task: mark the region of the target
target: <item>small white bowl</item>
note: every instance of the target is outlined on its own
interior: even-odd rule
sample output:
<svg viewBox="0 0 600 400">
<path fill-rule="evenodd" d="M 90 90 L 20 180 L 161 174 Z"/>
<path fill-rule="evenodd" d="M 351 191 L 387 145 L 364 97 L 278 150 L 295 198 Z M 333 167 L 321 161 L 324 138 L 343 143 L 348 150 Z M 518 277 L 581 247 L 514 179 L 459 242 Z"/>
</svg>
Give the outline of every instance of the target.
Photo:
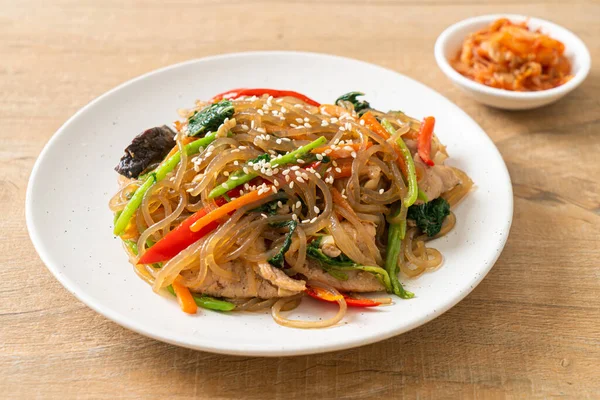
<svg viewBox="0 0 600 400">
<path fill-rule="evenodd" d="M 452 80 L 454 84 L 476 100 L 487 105 L 499 108 L 515 110 L 522 109 L 530 109 L 546 105 L 558 100 L 579 86 L 587 76 L 591 67 L 591 59 L 589 51 L 581 39 L 567 29 L 546 20 L 518 15 L 504 14 L 498 14 L 474 17 L 459 22 L 447 28 L 438 38 L 435 45 L 435 57 L 438 65 L 445 74 Z M 462 75 L 451 66 L 448 60 L 456 56 L 468 34 L 480 30 L 499 18 L 506 18 L 515 22 L 528 21 L 529 28 L 536 29 L 541 28 L 543 33 L 564 43 L 566 56 L 571 62 L 573 78 L 563 85 L 551 89 L 533 92 L 522 92 L 512 91 L 490 87 L 476 82 Z"/>
</svg>

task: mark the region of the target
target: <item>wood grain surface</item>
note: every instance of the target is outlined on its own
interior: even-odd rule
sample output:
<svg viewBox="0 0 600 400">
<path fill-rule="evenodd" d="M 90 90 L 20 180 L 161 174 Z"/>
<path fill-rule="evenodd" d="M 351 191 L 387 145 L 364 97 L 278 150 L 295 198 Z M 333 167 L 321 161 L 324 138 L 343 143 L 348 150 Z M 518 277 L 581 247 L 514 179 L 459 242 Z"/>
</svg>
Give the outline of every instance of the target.
<svg viewBox="0 0 600 400">
<path fill-rule="evenodd" d="M 62 0 L 46 1 L 1 0 L 0 5 L 0 203 L 2 209 L 0 247 L 3 261 L 0 270 L 0 398 L 200 398 L 299 399 L 344 398 L 495 399 L 600 398 L 600 72 L 596 66 L 582 87 L 554 105 L 532 111 L 504 112 L 475 103 L 449 84 L 434 62 L 433 45 L 438 34 L 447 26 L 463 18 L 486 13 L 520 13 L 552 20 L 576 32 L 590 48 L 593 65 L 600 66 L 600 3 L 596 1 L 568 1 L 393 0 L 195 1 Z M 70 115 L 103 92 L 135 76 L 172 63 L 219 53 L 269 49 L 316 51 L 352 57 L 395 69 L 434 88 L 464 109 L 488 132 L 506 160 L 514 185 L 515 204 L 514 223 L 505 250 L 490 274 L 467 298 L 438 319 L 408 333 L 370 346 L 320 355 L 274 359 L 221 356 L 174 347 L 133 333 L 95 313 L 62 288 L 39 260 L 26 231 L 24 209 L 26 184 L 34 161 L 48 139 Z"/>
</svg>

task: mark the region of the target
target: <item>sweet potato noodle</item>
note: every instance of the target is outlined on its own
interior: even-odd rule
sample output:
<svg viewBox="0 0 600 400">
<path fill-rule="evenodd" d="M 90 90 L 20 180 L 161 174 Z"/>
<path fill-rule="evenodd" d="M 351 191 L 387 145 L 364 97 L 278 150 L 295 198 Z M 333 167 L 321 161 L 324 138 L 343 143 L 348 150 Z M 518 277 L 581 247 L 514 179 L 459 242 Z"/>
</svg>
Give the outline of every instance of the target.
<svg viewBox="0 0 600 400">
<path fill-rule="evenodd" d="M 544 34 L 539 30 L 531 31 L 526 22 L 514 23 L 506 19 L 498 19 L 488 27 L 469 35 L 464 41 L 461 49 L 455 59 L 451 60 L 451 65 L 461 74 L 475 81 L 492 87 L 515 91 L 536 91 L 550 89 L 562 85 L 572 78 L 570 61 L 564 55 L 565 47 L 563 43 Z"/>
<path fill-rule="evenodd" d="M 383 112 L 368 108 L 352 97 L 319 107 L 291 95 L 276 98 L 267 94 L 240 97 L 213 103 L 198 102 L 192 110 L 179 110 L 182 120 L 175 123 L 175 146 L 159 166 L 148 167 L 144 175 L 131 179 L 120 177 L 118 191 L 110 201 L 110 209 L 116 214 L 115 231 L 121 238 L 135 272 L 157 292 L 176 284 L 188 289 L 199 306 L 221 310 L 254 311 L 270 309 L 274 320 L 281 325 L 299 328 L 320 328 L 334 325 L 343 319 L 348 307 L 374 305 L 371 300 L 347 293 L 386 290 L 391 293 L 401 293 L 393 283 L 400 271 L 402 277 L 414 277 L 441 266 L 442 253 L 426 245 L 430 240 L 448 233 L 457 221 L 450 209 L 471 191 L 472 182 L 463 171 L 443 165 L 448 153 L 433 133 L 425 153 L 421 153 L 421 122 L 400 112 Z M 322 299 L 338 306 L 338 312 L 330 319 L 303 321 L 287 318 L 284 313 L 298 305 L 309 288 Z M 231 104 L 234 111 L 215 128 L 192 138 L 192 122 L 212 104 Z M 493 32 L 504 33 L 508 28 L 522 30 L 519 26 L 505 23 L 486 34 L 480 33 L 468 40 L 490 50 L 480 39 Z M 299 148 L 300 153 L 281 165 L 276 163 Z M 409 164 L 413 165 L 416 187 L 411 188 Z M 427 154 L 434 166 L 425 164 L 419 155 Z M 206 140 L 206 145 L 189 150 L 199 140 Z M 400 232 L 399 237 L 389 237 L 392 227 Z M 401 141 L 410 159 L 403 159 Z M 397 259 L 387 260 L 392 251 L 397 251 Z M 380 129 L 379 121 L 388 127 L 388 133 Z M 534 82 L 547 82 L 541 74 Z M 317 142 L 308 152 L 301 149 Z M 520 81 L 533 85 L 534 78 Z M 391 249 L 394 239 L 398 245 L 396 250 Z M 179 162 L 171 161 L 179 154 Z"/>
</svg>

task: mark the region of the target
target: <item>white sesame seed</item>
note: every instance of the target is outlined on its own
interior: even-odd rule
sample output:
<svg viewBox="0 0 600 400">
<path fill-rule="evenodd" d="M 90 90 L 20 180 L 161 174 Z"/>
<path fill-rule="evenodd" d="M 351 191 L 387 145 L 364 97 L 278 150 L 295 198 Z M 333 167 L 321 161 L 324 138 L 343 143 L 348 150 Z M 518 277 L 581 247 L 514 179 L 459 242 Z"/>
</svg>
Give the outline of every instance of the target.
<svg viewBox="0 0 600 400">
<path fill-rule="evenodd" d="M 233 180 L 237 180 L 240 178 L 237 176 L 233 175 L 229 178 Z"/>
<path fill-rule="evenodd" d="M 246 124 L 242 124 L 241 127 L 243 130 L 248 131 L 250 129 Z"/>
<path fill-rule="evenodd" d="M 240 165 L 239 164 L 239 161 L 235 160 L 233 164 L 236 166 Z"/>
<path fill-rule="evenodd" d="M 302 204 L 301 201 L 298 200 L 295 204 L 296 209 L 297 208 L 301 208 Z"/>
<path fill-rule="evenodd" d="M 322 120 L 321 125 L 323 127 L 325 127 L 329 125 L 329 124 L 326 120 Z"/>
<path fill-rule="evenodd" d="M 261 213 L 261 215 L 263 218 L 267 218 L 267 215 L 263 213 Z"/>
<path fill-rule="evenodd" d="M 338 139 L 336 138 L 333 143 L 333 145 L 336 145 L 340 143 L 340 139 Z"/>
<path fill-rule="evenodd" d="M 301 183 L 304 183 L 305 182 L 303 178 L 301 177 L 297 177 L 296 180 Z"/>
<path fill-rule="evenodd" d="M 347 131 L 346 130 L 343 126 L 338 128 L 340 129 L 339 130 L 343 132 Z"/>
<path fill-rule="evenodd" d="M 273 193 L 277 193 L 277 188 L 275 186 L 271 186 L 271 189 Z"/>
<path fill-rule="evenodd" d="M 341 168 L 337 167 L 336 166 L 335 170 L 337 173 L 341 173 L 342 172 Z"/>
<path fill-rule="evenodd" d="M 338 121 L 339 120 L 335 117 L 334 117 L 330 119 L 330 122 L 333 123 L 337 123 Z"/>
<path fill-rule="evenodd" d="M 352 151 L 354 149 L 350 146 L 344 146 L 344 147 L 343 149 L 348 151 Z"/>
<path fill-rule="evenodd" d="M 346 122 L 345 125 L 346 130 L 350 131 L 351 129 L 352 131 L 352 126 L 350 122 Z"/>
<path fill-rule="evenodd" d="M 308 117 L 304 117 L 304 122 L 309 122 L 309 118 Z"/>
<path fill-rule="evenodd" d="M 313 207 L 315 208 L 313 208 L 315 212 L 315 213 L 319 214 L 320 212 L 320 211 L 319 207 L 315 206 Z"/>
<path fill-rule="evenodd" d="M 333 159 L 332 164 L 335 168 L 336 167 L 338 166 L 338 163 L 334 160 Z"/>
<path fill-rule="evenodd" d="M 280 139 L 276 139 L 276 144 L 281 144 L 282 142 L 282 140 Z"/>
<path fill-rule="evenodd" d="M 310 223 L 314 223 L 317 219 L 317 217 L 313 217 L 310 221 Z"/>
<path fill-rule="evenodd" d="M 279 181 L 278 180 L 274 180 L 273 182 L 274 186 L 278 187 L 279 185 Z"/>
<path fill-rule="evenodd" d="M 365 121 L 361 119 L 359 122 L 360 125 L 364 126 L 365 125 Z"/>
<path fill-rule="evenodd" d="M 295 222 L 296 220 L 297 222 L 298 218 L 296 214 L 292 214 L 292 218 Z"/>
<path fill-rule="evenodd" d="M 354 151 L 353 150 L 351 154 L 352 158 L 356 158 L 357 157 L 357 153 Z"/>
<path fill-rule="evenodd" d="M 229 190 L 229 187 L 227 183 L 225 181 L 221 186 L 225 189 Z"/>
<path fill-rule="evenodd" d="M 302 220 L 301 223 L 305 224 L 310 223 L 310 220 L 308 219 L 304 219 L 306 220 Z"/>
<path fill-rule="evenodd" d="M 299 127 L 295 124 L 291 123 L 290 125 L 292 128 L 296 128 Z"/>
<path fill-rule="evenodd" d="M 266 133 L 266 132 L 265 128 L 261 127 L 262 128 L 258 128 L 256 129 L 257 131 L 262 133 Z"/>
<path fill-rule="evenodd" d="M 326 155 L 330 154 L 333 150 L 330 148 L 331 149 L 326 149 L 323 153 Z"/>
<path fill-rule="evenodd" d="M 301 159 L 297 159 L 296 161 L 300 164 L 304 164 L 305 162 L 305 161 Z"/>
<path fill-rule="evenodd" d="M 286 108 L 282 106 L 281 109 L 281 113 L 286 113 L 287 111 L 287 109 Z"/>
<path fill-rule="evenodd" d="M 291 181 L 289 184 L 290 189 L 293 189 L 294 183 L 294 181 Z M 289 179 L 289 176 L 288 177 Z"/>
<path fill-rule="evenodd" d="M 299 169 L 301 167 L 297 166 L 292 166 L 291 165 L 290 170 L 295 171 Z"/>
<path fill-rule="evenodd" d="M 303 108 L 303 105 L 301 104 L 295 104 L 294 107 L 297 108 Z"/>
<path fill-rule="evenodd" d="M 383 194 L 384 193 L 384 189 L 382 187 L 379 191 L 379 194 Z"/>
<path fill-rule="evenodd" d="M 240 149 L 235 149 L 231 150 L 231 153 L 235 153 L 240 152 Z"/>
<path fill-rule="evenodd" d="M 262 109 L 258 109 L 257 111 L 259 115 L 264 115 L 264 111 Z"/>
<path fill-rule="evenodd" d="M 255 127 L 255 122 L 253 119 L 251 122 L 251 129 L 254 129 Z"/>
<path fill-rule="evenodd" d="M 323 160 L 323 155 L 319 153 L 317 153 L 316 156 L 317 160 L 319 160 L 319 161 Z"/>
<path fill-rule="evenodd" d="M 287 176 L 290 172 L 290 170 L 288 169 L 284 170 L 283 170 L 282 174 L 285 176 Z"/>
<path fill-rule="evenodd" d="M 282 202 L 280 201 L 278 201 L 277 204 L 278 208 L 282 208 L 283 206 Z"/>
<path fill-rule="evenodd" d="M 227 171 L 224 171 L 223 174 L 224 176 L 228 176 L 231 174 Z"/>
<path fill-rule="evenodd" d="M 300 124 L 304 124 L 302 123 L 304 122 L 302 118 L 296 118 L 295 121 Z"/>
<path fill-rule="evenodd" d="M 306 122 L 304 123 L 304 127 L 309 128 L 313 127 L 312 126 L 310 123 Z"/>
</svg>

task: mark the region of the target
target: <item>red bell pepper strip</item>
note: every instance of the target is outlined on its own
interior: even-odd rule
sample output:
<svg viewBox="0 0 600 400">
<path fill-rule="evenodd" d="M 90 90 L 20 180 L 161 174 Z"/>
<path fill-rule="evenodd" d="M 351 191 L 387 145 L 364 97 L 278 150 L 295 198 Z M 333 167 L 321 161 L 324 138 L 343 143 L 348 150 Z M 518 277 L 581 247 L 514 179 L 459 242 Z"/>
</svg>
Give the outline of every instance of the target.
<svg viewBox="0 0 600 400">
<path fill-rule="evenodd" d="M 270 95 L 276 98 L 290 96 L 303 101 L 308 104 L 319 107 L 321 104 L 300 93 L 294 91 L 259 88 L 237 88 L 239 89 L 234 89 L 218 94 L 211 99 L 211 103 L 217 101 L 224 99 L 233 99 L 245 96 L 260 96 L 266 94 Z"/>
<path fill-rule="evenodd" d="M 212 210 L 204 208 L 198 211 L 184 221 L 146 251 L 139 260 L 138 263 L 143 264 L 152 264 L 169 260 L 194 243 L 218 227 L 219 223 L 215 221 L 208 224 L 198 231 L 193 233 L 189 227 Z M 237 188 L 228 192 L 228 197 L 236 197 L 240 195 L 241 189 Z M 219 207 L 228 202 L 221 196 L 215 200 Z"/>
<path fill-rule="evenodd" d="M 341 293 L 349 307 L 373 307 L 381 305 L 382 303 L 374 300 L 368 299 L 359 299 L 348 296 L 347 294 Z M 336 298 L 330 294 L 326 291 L 321 289 L 307 286 L 305 293 L 314 298 L 323 301 L 332 303 L 336 303 Z"/>
<path fill-rule="evenodd" d="M 430 166 L 435 166 L 434 162 L 430 159 L 431 145 L 431 141 L 433 133 L 435 122 L 435 118 L 431 116 L 425 118 L 422 123 L 420 129 L 418 137 L 418 153 L 420 157 L 423 162 Z"/>
</svg>

